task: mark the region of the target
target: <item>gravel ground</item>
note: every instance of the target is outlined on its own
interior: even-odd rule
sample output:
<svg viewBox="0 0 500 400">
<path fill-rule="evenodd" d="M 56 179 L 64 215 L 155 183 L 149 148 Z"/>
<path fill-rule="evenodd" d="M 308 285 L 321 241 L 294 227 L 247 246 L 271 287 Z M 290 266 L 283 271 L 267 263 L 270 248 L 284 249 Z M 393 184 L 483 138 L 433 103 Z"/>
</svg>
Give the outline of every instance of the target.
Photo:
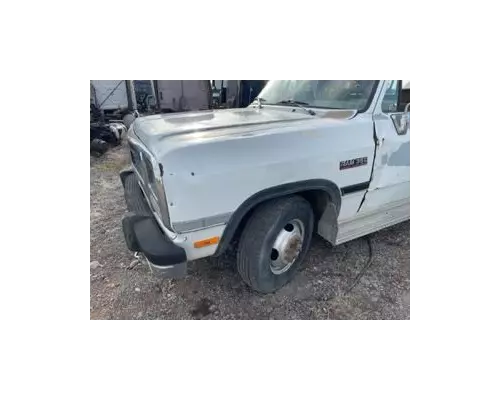
<svg viewBox="0 0 500 400">
<path fill-rule="evenodd" d="M 121 229 L 121 218 L 126 208 L 118 172 L 130 163 L 126 144 L 111 150 L 100 158 L 90 158 L 90 319 L 410 319 L 410 221 L 406 222 L 370 235 L 373 251 L 373 262 L 357 285 L 348 292 L 357 274 L 369 259 L 368 238 L 363 238 L 335 247 L 318 237 L 313 238 L 313 243 L 302 268 L 293 281 L 275 294 L 263 295 L 251 291 L 240 279 L 236 271 L 228 260 L 203 259 L 188 264 L 188 276 L 181 280 L 161 280 L 151 275 L 148 266 L 135 261 L 131 252 L 126 248 Z"/>
</svg>

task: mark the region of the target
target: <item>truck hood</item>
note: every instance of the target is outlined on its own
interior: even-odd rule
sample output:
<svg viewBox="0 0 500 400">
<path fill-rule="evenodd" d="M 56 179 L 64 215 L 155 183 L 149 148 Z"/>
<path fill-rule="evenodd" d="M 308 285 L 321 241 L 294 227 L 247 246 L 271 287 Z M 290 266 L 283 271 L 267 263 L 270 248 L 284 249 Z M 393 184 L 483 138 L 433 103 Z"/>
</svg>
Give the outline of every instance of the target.
<svg viewBox="0 0 500 400">
<path fill-rule="evenodd" d="M 261 109 L 246 108 L 242 109 L 214 110 L 195 112 L 154 115 L 139 118 L 134 121 L 134 134 L 154 153 L 159 150 L 157 146 L 164 146 L 170 143 L 197 139 L 201 136 L 213 138 L 257 130 L 263 127 L 276 124 L 288 124 L 300 121 L 314 119 L 314 117 L 299 111 L 295 112 L 269 109 Z"/>
</svg>

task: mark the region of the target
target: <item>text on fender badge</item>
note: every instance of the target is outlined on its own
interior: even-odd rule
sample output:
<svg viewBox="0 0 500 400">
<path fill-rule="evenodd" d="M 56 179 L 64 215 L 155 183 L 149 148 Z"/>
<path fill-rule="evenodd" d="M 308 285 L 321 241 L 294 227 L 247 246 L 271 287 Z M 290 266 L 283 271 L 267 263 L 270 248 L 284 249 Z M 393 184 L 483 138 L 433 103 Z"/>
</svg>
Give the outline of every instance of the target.
<svg viewBox="0 0 500 400">
<path fill-rule="evenodd" d="M 360 158 L 352 159 L 350 160 L 340 161 L 340 170 L 342 170 L 361 166 L 366 165 L 368 161 L 368 157 L 364 157 Z"/>
</svg>

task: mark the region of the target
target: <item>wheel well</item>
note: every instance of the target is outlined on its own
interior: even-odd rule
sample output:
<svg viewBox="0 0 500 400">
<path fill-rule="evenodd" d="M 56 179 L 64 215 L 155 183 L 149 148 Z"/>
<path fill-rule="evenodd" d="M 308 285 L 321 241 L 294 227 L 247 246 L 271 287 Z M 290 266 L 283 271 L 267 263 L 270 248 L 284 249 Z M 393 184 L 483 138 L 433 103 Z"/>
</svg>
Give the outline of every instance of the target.
<svg viewBox="0 0 500 400">
<path fill-rule="evenodd" d="M 299 195 L 306 199 L 311 205 L 315 218 L 315 230 L 316 232 L 318 222 L 330 201 L 334 202 L 336 206 L 337 212 L 340 212 L 341 200 L 340 190 L 334 183 L 325 188 L 309 188 L 299 189 L 295 191 L 289 191 L 276 192 L 270 196 L 259 196 L 256 200 L 250 202 L 251 198 L 246 201 L 233 215 L 229 221 L 215 255 L 221 255 L 231 244 L 236 243 L 248 220 L 258 206 L 264 202 L 272 199 L 294 195 Z"/>
<path fill-rule="evenodd" d="M 310 203 L 314 213 L 316 223 L 318 222 L 326 208 L 329 201 L 331 201 L 330 196 L 326 191 L 318 189 L 313 190 L 309 190 L 297 193 L 297 194 L 302 196 L 304 198 Z"/>
</svg>

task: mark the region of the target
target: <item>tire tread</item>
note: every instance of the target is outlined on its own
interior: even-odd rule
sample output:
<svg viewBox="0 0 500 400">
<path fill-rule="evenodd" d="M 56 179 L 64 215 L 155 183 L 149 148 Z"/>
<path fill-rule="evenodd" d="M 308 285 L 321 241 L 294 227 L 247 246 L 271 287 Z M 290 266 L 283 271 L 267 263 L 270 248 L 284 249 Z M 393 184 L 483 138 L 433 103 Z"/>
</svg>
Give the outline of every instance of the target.
<svg viewBox="0 0 500 400">
<path fill-rule="evenodd" d="M 308 201 L 300 196 L 296 195 L 270 200 L 257 207 L 249 219 L 242 233 L 237 253 L 237 269 L 241 277 L 245 283 L 257 291 L 262 292 L 262 282 L 258 282 L 254 274 L 252 274 L 253 268 L 253 264 L 258 258 L 263 246 L 266 236 L 271 228 L 273 222 L 282 218 L 284 213 L 289 212 L 290 209 L 297 209 L 304 208 L 308 212 L 311 219 L 314 219 L 312 209 Z M 309 245 L 310 237 L 307 240 Z"/>
</svg>

